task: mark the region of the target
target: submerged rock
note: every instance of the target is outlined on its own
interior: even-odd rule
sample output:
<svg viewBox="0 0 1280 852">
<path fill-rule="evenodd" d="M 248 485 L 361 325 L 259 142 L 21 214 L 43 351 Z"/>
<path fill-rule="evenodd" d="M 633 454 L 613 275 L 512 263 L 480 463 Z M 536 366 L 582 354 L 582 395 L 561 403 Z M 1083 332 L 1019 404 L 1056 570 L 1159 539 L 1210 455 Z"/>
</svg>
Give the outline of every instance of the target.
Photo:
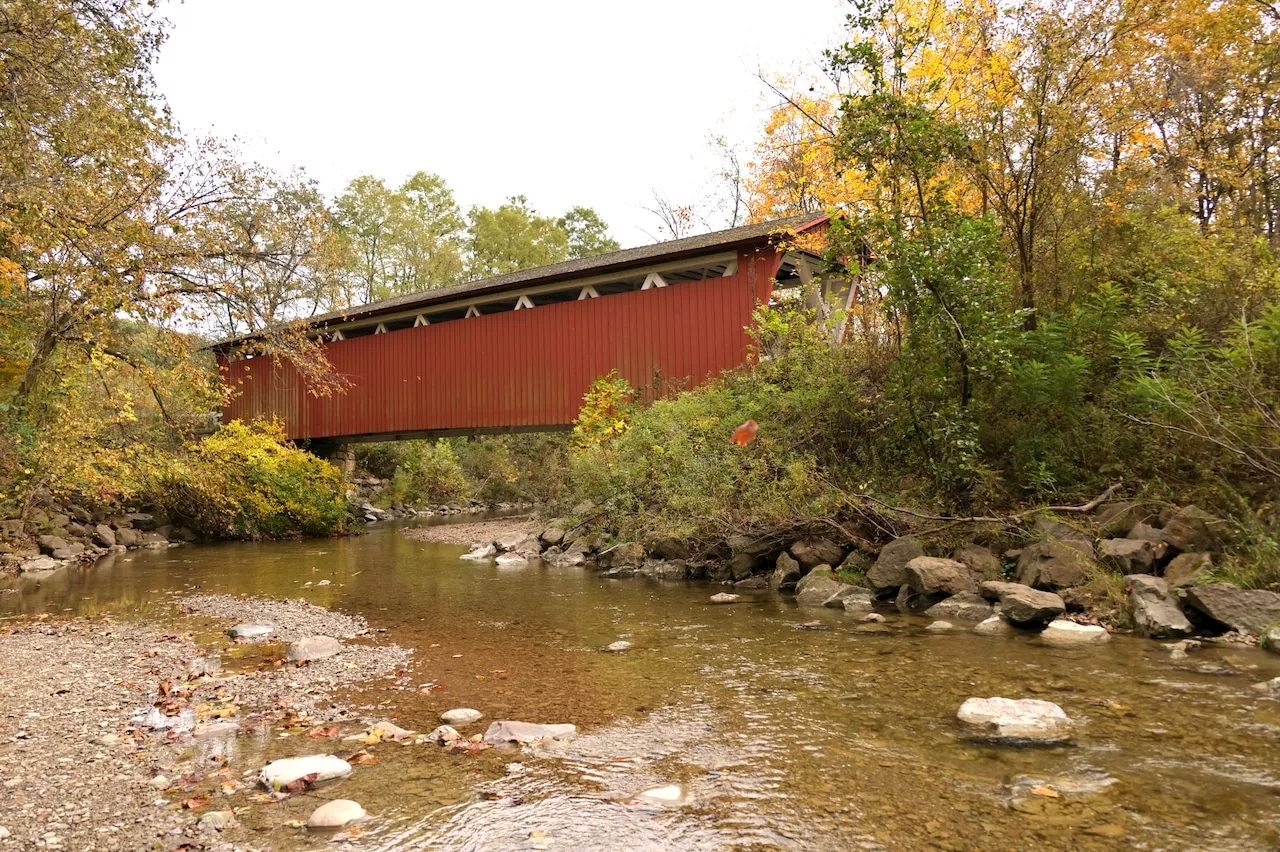
<svg viewBox="0 0 1280 852">
<path fill-rule="evenodd" d="M 290 758 L 273 761 L 261 770 L 258 777 L 259 782 L 268 789 L 280 790 L 295 781 L 315 775 L 310 783 L 320 783 L 330 780 L 347 777 L 352 771 L 351 765 L 344 760 L 329 754 L 319 754 Z"/>
<path fill-rule="evenodd" d="M 342 643 L 333 637 L 325 636 L 312 636 L 300 639 L 290 643 L 286 656 L 287 661 L 304 662 L 327 658 L 341 653 L 344 649 Z"/>
<path fill-rule="evenodd" d="M 232 627 L 226 632 L 231 638 L 236 639 L 247 640 L 264 638 L 274 633 L 274 627 L 266 624 L 244 623 Z"/>
<path fill-rule="evenodd" d="M 608 652 L 620 652 L 628 650 L 632 647 L 632 643 L 624 640 L 618 640 L 606 646 L 601 650 Z"/>
<path fill-rule="evenodd" d="M 62 563 L 55 559 L 47 555 L 42 555 L 27 559 L 19 565 L 18 570 L 21 573 L 39 573 L 51 571 L 61 567 Z"/>
<path fill-rule="evenodd" d="M 336 799 L 328 802 L 315 809 L 307 819 L 306 824 L 307 828 L 338 828 L 346 825 L 351 822 L 365 818 L 367 814 L 363 807 L 353 800 L 341 799 Z"/>
<path fill-rule="evenodd" d="M 470 708 L 458 708 L 447 711 L 440 716 L 441 721 L 447 725 L 452 726 L 464 726 L 474 722 L 483 717 L 483 713 L 477 710 Z"/>
<path fill-rule="evenodd" d="M 495 562 L 499 567 L 524 567 L 529 564 L 529 560 L 521 552 L 506 552 L 496 557 Z"/>
<path fill-rule="evenodd" d="M 573 736 L 576 732 L 576 726 L 572 724 L 541 724 L 505 720 L 493 722 L 486 731 L 483 740 L 487 744 L 497 745 L 511 743 L 530 743 L 543 739 L 563 739 Z"/>
<path fill-rule="evenodd" d="M 939 633 L 947 632 L 953 629 L 954 625 L 949 622 L 941 620 L 935 620 L 926 626 L 926 630 L 930 632 Z"/>
<path fill-rule="evenodd" d="M 646 790 L 636 796 L 639 800 L 667 805 L 676 804 L 683 802 L 685 795 L 683 788 L 679 785 L 675 784 Z"/>
<path fill-rule="evenodd" d="M 981 739 L 993 742 L 1015 744 L 1049 744 L 1069 741 L 1073 724 L 1061 707 L 1053 703 L 1036 699 L 1011 699 L 1000 697 L 986 698 L 969 698 L 958 708 L 957 719 L 971 727 Z"/>
<path fill-rule="evenodd" d="M 742 595 L 721 592 L 710 596 L 710 602 L 714 604 L 729 604 L 737 602 L 741 599 Z"/>
<path fill-rule="evenodd" d="M 1044 644 L 1056 647 L 1073 648 L 1103 644 L 1110 641 L 1110 635 L 1103 627 L 1092 625 L 1084 625 L 1066 620 L 1059 619 L 1051 622 L 1039 635 L 1039 640 Z"/>
<path fill-rule="evenodd" d="M 973 632 L 982 635 L 1008 635 L 1012 633 L 1014 628 L 1000 614 L 995 614 L 990 616 L 978 624 L 973 628 Z"/>
</svg>

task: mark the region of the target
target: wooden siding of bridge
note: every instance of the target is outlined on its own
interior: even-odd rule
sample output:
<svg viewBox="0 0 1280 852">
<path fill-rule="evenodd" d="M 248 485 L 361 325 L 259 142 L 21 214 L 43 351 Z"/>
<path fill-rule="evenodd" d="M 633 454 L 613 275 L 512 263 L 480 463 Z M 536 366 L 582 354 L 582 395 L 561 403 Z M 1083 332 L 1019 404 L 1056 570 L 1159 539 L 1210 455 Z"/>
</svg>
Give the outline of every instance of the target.
<svg viewBox="0 0 1280 852">
<path fill-rule="evenodd" d="M 351 383 L 346 392 L 326 398 L 312 397 L 291 365 L 265 356 L 219 364 L 235 397 L 223 411 L 223 421 L 277 417 L 292 439 L 322 439 L 444 431 L 477 432 L 564 426 L 576 420 L 584 393 L 595 379 L 614 370 L 637 387 L 652 385 L 655 375 L 696 384 L 743 364 L 748 355 L 748 326 L 756 304 L 767 302 L 781 258 L 775 250 L 741 252 L 737 275 L 486 315 L 324 344 L 331 364 Z"/>
</svg>

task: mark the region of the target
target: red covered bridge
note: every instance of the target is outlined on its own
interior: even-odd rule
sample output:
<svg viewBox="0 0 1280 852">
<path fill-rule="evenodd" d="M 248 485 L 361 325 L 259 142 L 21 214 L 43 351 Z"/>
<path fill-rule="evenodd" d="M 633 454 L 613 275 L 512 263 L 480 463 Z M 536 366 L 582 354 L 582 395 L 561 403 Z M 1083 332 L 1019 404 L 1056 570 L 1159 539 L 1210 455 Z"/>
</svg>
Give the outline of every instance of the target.
<svg viewBox="0 0 1280 852">
<path fill-rule="evenodd" d="M 828 225 L 825 217 L 806 216 L 759 224 L 530 269 L 447 288 L 403 296 L 314 318 L 311 324 L 335 370 L 348 380 L 345 392 L 321 398 L 307 392 L 306 382 L 287 361 L 253 353 L 255 335 L 216 344 L 219 367 L 235 395 L 223 411 L 223 421 L 277 417 L 290 438 L 346 442 L 565 428 L 576 419 L 584 393 L 595 379 L 614 370 L 637 387 L 651 386 L 656 376 L 693 386 L 743 363 L 748 356 L 748 327 L 754 308 L 782 289 L 808 283 L 821 258 L 806 248 Z M 837 296 L 848 300 L 846 281 Z"/>
</svg>

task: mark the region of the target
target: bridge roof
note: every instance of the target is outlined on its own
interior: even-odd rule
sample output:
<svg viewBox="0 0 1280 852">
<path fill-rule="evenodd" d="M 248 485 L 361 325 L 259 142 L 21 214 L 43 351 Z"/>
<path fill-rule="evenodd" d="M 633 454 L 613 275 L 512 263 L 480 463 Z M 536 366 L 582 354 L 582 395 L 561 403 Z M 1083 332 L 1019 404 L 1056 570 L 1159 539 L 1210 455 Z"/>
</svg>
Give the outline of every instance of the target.
<svg viewBox="0 0 1280 852">
<path fill-rule="evenodd" d="M 322 326 L 334 321 L 347 321 L 414 309 L 458 300 L 464 297 L 486 295 L 550 282 L 563 281 L 669 260 L 677 260 L 714 251 L 767 243 L 777 235 L 789 231 L 797 234 L 827 222 L 828 216 L 821 214 L 802 214 L 794 216 L 602 254 L 573 259 L 545 266 L 535 267 L 446 287 L 426 290 L 314 316 L 307 319 L 307 326 Z M 265 332 L 259 331 L 214 343 L 210 348 L 220 350 L 262 336 Z"/>
</svg>

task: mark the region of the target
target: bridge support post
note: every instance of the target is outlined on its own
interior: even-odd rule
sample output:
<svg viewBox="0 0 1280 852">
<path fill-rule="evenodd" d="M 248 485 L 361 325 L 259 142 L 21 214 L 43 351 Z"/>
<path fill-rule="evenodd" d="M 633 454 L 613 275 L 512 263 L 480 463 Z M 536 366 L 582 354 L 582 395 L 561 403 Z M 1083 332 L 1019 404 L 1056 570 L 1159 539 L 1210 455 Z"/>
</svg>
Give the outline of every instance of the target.
<svg viewBox="0 0 1280 852">
<path fill-rule="evenodd" d="M 345 479 L 349 480 L 355 473 L 356 460 L 354 446 L 352 444 L 326 440 L 313 443 L 310 450 L 317 456 L 328 461 L 339 469 Z"/>
</svg>

